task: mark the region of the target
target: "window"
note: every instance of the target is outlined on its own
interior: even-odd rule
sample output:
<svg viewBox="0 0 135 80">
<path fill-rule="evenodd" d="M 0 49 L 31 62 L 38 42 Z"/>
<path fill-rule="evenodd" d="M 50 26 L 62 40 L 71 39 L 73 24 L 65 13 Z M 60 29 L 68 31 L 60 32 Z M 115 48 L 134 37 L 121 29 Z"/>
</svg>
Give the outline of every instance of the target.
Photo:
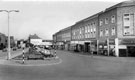
<svg viewBox="0 0 135 80">
<path fill-rule="evenodd" d="M 90 26 L 88 24 L 88 32 L 90 32 Z"/>
<path fill-rule="evenodd" d="M 130 15 L 128 14 L 124 14 L 124 18 L 123 16 L 124 20 L 123 18 L 124 22 L 124 26 L 130 26 Z"/>
<path fill-rule="evenodd" d="M 113 16 L 115 15 L 111 16 L 111 23 L 115 23 L 115 16 Z"/>
<path fill-rule="evenodd" d="M 87 34 L 85 34 L 85 38 L 87 38 Z"/>
<path fill-rule="evenodd" d="M 132 21 L 134 21 L 130 19 L 133 19 L 130 17 L 134 17 L 130 14 L 124 14 L 123 17 L 123 34 L 126 35 L 133 35 L 133 31 L 134 33 L 133 28 Z"/>
<path fill-rule="evenodd" d="M 93 31 L 93 35 L 95 38 L 96 34 L 96 28 L 94 26 Z"/>
<path fill-rule="evenodd" d="M 109 23 L 109 19 L 107 18 L 105 18 L 105 24 L 108 24 Z"/>
<path fill-rule="evenodd" d="M 100 37 L 104 36 L 103 35 L 103 30 L 100 30 Z"/>
<path fill-rule="evenodd" d="M 107 29 L 105 29 L 105 36 L 108 36 L 109 34 L 109 30 Z"/>
<path fill-rule="evenodd" d="M 0 36 L 0 43 L 2 39 L 1 38 Z"/>
<path fill-rule="evenodd" d="M 90 29 L 91 33 L 93 32 L 92 26 Z"/>
<path fill-rule="evenodd" d="M 96 31 L 96 27 L 93 28 L 94 34 Z"/>
<path fill-rule="evenodd" d="M 85 26 L 85 33 L 87 33 L 87 26 Z"/>
<path fill-rule="evenodd" d="M 100 26 L 104 25 L 103 24 L 103 20 L 100 20 L 99 23 Z"/>
<path fill-rule="evenodd" d="M 75 30 L 73 30 L 73 35 L 75 35 Z"/>
<path fill-rule="evenodd" d="M 80 34 L 82 34 L 82 29 L 80 27 Z"/>
<path fill-rule="evenodd" d="M 115 35 L 115 27 L 113 27 L 111 33 L 113 35 Z"/>
</svg>

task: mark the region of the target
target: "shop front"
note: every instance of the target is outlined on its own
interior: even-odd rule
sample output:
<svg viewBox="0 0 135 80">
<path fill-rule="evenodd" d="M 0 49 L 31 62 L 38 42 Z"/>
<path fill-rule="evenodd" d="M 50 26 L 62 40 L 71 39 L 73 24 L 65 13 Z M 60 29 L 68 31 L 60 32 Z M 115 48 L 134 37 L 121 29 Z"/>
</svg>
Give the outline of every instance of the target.
<svg viewBox="0 0 135 80">
<path fill-rule="evenodd" d="M 64 49 L 66 50 L 70 50 L 70 41 L 66 41 L 65 43 L 64 41 Z"/>
<path fill-rule="evenodd" d="M 122 57 L 135 57 L 135 39 L 120 39 L 119 42 L 119 56 Z"/>
<path fill-rule="evenodd" d="M 90 48 L 90 52 L 93 52 L 93 54 L 97 54 L 97 40 L 91 40 Z"/>
<path fill-rule="evenodd" d="M 107 44 L 106 44 L 105 40 L 101 40 L 103 41 L 99 40 L 98 49 L 98 54 L 101 55 L 105 55 L 105 52 L 107 48 Z"/>
<path fill-rule="evenodd" d="M 98 54 L 108 56 L 115 56 L 115 39 L 108 39 L 104 40 L 101 40 L 103 41 L 99 40 L 98 49 Z"/>
<path fill-rule="evenodd" d="M 85 52 L 90 52 L 88 53 L 93 52 L 95 54 L 97 54 L 97 40 L 91 40 L 89 41 L 85 41 L 84 45 L 85 49 Z"/>
<path fill-rule="evenodd" d="M 91 41 L 85 41 L 84 44 L 84 52 L 90 52 L 90 45 Z"/>
</svg>

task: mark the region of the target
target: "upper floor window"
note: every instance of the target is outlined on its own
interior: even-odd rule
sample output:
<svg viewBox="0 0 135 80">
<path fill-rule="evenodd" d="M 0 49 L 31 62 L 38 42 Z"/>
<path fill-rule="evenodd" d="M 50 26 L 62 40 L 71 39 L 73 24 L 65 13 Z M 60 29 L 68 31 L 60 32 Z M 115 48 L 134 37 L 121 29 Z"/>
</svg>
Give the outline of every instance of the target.
<svg viewBox="0 0 135 80">
<path fill-rule="evenodd" d="M 126 35 L 133 35 L 134 32 L 133 27 L 133 17 L 132 19 L 133 16 L 131 14 L 127 13 L 123 15 L 123 34 Z"/>
<path fill-rule="evenodd" d="M 96 32 L 96 27 L 93 27 L 93 31 Z"/>
<path fill-rule="evenodd" d="M 85 34 L 85 38 L 87 38 L 87 34 Z"/>
<path fill-rule="evenodd" d="M 109 30 L 107 29 L 105 29 L 105 36 L 108 36 L 109 34 Z"/>
<path fill-rule="evenodd" d="M 104 25 L 103 24 L 103 20 L 100 20 L 99 23 L 100 26 Z"/>
<path fill-rule="evenodd" d="M 103 35 L 103 30 L 100 30 L 100 37 L 104 36 Z"/>
<path fill-rule="evenodd" d="M 113 27 L 111 31 L 111 34 L 114 35 L 115 35 L 115 27 Z"/>
<path fill-rule="evenodd" d="M 80 34 L 82 34 L 82 29 L 80 27 Z"/>
<path fill-rule="evenodd" d="M 115 15 L 111 16 L 111 23 L 115 23 L 115 16 L 113 16 Z"/>
<path fill-rule="evenodd" d="M 88 24 L 87 28 L 88 26 L 88 32 L 90 32 L 90 26 Z"/>
<path fill-rule="evenodd" d="M 108 24 L 109 23 L 109 19 L 107 18 L 105 18 L 105 24 Z"/>
<path fill-rule="evenodd" d="M 124 24 L 124 26 L 130 26 L 130 14 L 124 14 L 123 18 Z"/>
<path fill-rule="evenodd" d="M 87 33 L 87 29 L 88 30 L 86 25 L 85 28 L 85 33 Z"/>
</svg>

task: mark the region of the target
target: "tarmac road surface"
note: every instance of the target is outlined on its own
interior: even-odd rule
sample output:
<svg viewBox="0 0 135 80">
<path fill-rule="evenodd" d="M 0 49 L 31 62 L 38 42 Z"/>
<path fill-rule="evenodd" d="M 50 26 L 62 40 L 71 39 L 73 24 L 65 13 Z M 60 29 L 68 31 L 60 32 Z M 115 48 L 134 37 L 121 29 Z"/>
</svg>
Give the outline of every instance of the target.
<svg viewBox="0 0 135 80">
<path fill-rule="evenodd" d="M 37 66 L 26 66 L 8 65 L 4 65 L 0 64 L 0 80 L 135 80 L 135 59 L 133 58 L 121 58 L 113 57 L 93 56 L 93 57 L 86 55 L 81 55 L 65 51 L 57 51 L 57 53 L 56 53 L 62 61 L 60 64 L 51 65 Z"/>
</svg>

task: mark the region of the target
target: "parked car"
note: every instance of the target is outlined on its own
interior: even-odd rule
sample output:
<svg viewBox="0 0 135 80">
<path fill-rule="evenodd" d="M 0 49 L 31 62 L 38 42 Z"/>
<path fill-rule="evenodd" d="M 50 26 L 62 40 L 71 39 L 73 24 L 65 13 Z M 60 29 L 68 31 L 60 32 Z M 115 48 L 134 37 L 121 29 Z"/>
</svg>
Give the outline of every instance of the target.
<svg viewBox="0 0 135 80">
<path fill-rule="evenodd" d="M 5 48 L 1 51 L 6 52 L 7 52 L 7 48 Z"/>
<path fill-rule="evenodd" d="M 17 47 L 14 47 L 12 48 L 14 52 L 15 51 L 17 50 Z"/>
</svg>

